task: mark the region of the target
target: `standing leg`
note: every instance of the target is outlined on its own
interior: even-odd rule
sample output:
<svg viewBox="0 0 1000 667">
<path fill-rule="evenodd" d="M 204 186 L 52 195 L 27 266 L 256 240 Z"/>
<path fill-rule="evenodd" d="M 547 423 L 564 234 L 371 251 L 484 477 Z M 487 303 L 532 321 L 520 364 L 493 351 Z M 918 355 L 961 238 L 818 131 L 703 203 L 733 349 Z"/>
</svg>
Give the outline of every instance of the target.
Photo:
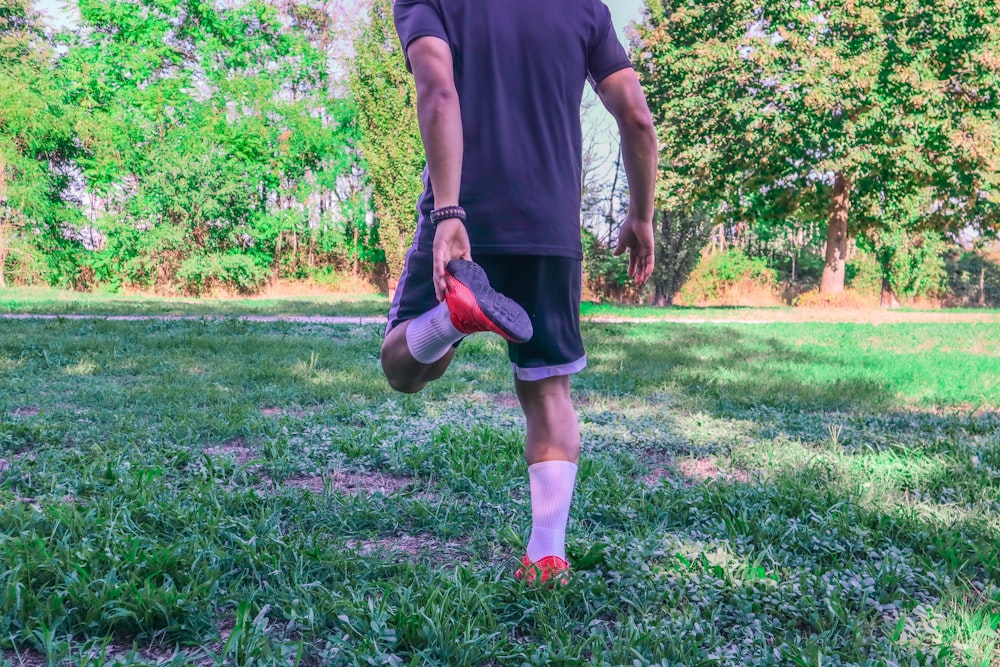
<svg viewBox="0 0 1000 667">
<path fill-rule="evenodd" d="M 580 449 L 580 438 L 578 420 L 571 401 L 569 377 L 564 375 L 536 381 L 515 380 L 516 389 L 527 423 L 525 456 L 528 462 L 532 512 L 532 528 L 522 569 L 517 573 L 531 581 L 537 576 L 544 581 L 569 567 L 566 561 L 565 538 L 570 507 L 574 490 Z"/>
</svg>

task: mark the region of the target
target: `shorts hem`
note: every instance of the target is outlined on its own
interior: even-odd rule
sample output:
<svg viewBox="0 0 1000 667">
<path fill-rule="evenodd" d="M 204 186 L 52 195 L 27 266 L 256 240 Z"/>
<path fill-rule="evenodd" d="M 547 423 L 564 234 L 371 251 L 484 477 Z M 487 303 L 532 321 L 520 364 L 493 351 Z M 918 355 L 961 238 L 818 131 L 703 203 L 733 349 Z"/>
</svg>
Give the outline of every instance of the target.
<svg viewBox="0 0 1000 667">
<path fill-rule="evenodd" d="M 566 364 L 548 366 L 525 368 L 520 367 L 512 363 L 515 376 L 518 380 L 525 381 L 538 381 L 559 376 L 571 375 L 582 371 L 587 365 L 587 357 L 585 355 L 574 361 Z"/>
</svg>

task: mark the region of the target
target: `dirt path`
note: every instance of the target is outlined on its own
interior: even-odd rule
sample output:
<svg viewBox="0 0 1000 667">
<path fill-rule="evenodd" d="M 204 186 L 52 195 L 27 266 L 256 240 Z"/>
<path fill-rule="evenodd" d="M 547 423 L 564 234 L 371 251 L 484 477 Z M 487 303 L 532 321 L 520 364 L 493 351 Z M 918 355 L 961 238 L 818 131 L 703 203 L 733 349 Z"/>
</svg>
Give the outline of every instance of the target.
<svg viewBox="0 0 1000 667">
<path fill-rule="evenodd" d="M 1000 311 L 990 310 L 978 312 L 863 310 L 831 309 L 796 309 L 769 312 L 753 311 L 734 311 L 731 316 L 708 318 L 684 315 L 676 316 L 670 315 L 645 317 L 585 316 L 583 321 L 597 323 L 652 323 L 657 322 L 699 324 L 769 324 L 799 322 L 882 324 L 917 323 L 1000 323 Z M 282 315 L 102 315 L 80 314 L 16 314 L 0 314 L 0 319 L 17 320 L 53 320 L 57 319 L 78 320 L 139 321 L 186 321 L 209 320 L 217 321 L 231 319 L 254 322 L 282 322 L 348 325 L 384 324 L 385 318 L 381 316 L 314 316 Z"/>
</svg>

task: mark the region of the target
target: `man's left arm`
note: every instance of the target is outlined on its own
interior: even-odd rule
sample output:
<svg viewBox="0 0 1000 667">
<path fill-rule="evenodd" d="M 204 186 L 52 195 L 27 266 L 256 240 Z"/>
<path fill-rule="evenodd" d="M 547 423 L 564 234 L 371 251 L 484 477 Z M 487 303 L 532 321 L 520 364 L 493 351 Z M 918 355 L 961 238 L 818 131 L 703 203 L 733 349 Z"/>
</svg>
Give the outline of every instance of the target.
<svg viewBox="0 0 1000 667">
<path fill-rule="evenodd" d="M 434 197 L 434 209 L 459 205 L 464 142 L 459 99 L 454 80 L 452 54 L 449 44 L 438 37 L 428 36 L 416 39 L 408 46 L 407 55 L 416 82 L 418 122 L 425 150 Z M 433 252 L 434 260 L 433 278 L 438 299 L 442 300 L 447 291 L 445 268 L 449 260 L 458 258 L 471 259 L 470 242 L 463 222 L 456 218 L 439 221 L 436 227 Z"/>
</svg>

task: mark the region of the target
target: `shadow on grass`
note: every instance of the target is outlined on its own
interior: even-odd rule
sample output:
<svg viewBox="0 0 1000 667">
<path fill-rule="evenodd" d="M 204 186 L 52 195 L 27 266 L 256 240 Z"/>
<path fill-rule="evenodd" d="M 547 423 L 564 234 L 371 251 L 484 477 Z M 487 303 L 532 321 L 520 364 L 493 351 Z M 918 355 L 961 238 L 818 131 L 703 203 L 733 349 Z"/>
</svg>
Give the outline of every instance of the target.
<svg viewBox="0 0 1000 667">
<path fill-rule="evenodd" d="M 824 352 L 792 346 L 777 338 L 752 335 L 734 327 L 672 326 L 659 325 L 659 331 L 630 333 L 621 327 L 594 327 L 590 345 L 588 385 L 592 390 L 641 394 L 650 390 L 675 392 L 710 406 L 719 413 L 730 413 L 753 407 L 769 407 L 793 410 L 879 409 L 891 402 L 892 397 L 889 386 L 862 368 L 848 367 L 835 349 Z"/>
</svg>

